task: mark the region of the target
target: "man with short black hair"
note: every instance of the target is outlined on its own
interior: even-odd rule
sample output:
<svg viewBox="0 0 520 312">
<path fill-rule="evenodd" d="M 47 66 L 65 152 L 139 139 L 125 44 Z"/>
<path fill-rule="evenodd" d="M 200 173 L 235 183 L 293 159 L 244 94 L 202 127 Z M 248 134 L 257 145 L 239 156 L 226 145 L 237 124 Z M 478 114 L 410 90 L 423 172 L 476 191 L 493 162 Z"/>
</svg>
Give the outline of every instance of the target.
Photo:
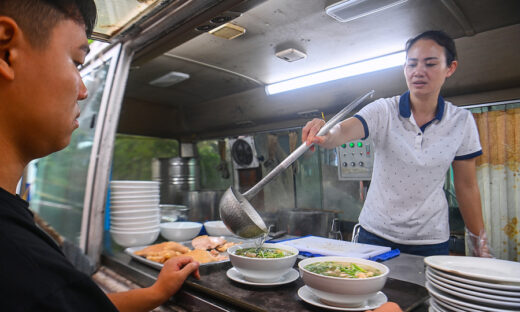
<svg viewBox="0 0 520 312">
<path fill-rule="evenodd" d="M 199 279 L 198 263 L 187 257 L 173 259 L 165 263 L 156 282 L 150 287 L 105 295 L 90 277 L 76 270 L 53 241 L 35 225 L 28 203 L 15 194 L 17 183 L 29 161 L 63 149 L 69 144 L 72 132 L 78 127 L 79 108 L 77 101 L 87 98 L 87 90 L 78 71 L 78 65 L 82 64 L 89 50 L 87 36 L 91 34 L 96 17 L 96 8 L 93 0 L 0 0 L 0 253 L 0 290 L 2 311 L 148 311 L 158 306 L 179 290 L 187 276 L 192 274 Z"/>
</svg>

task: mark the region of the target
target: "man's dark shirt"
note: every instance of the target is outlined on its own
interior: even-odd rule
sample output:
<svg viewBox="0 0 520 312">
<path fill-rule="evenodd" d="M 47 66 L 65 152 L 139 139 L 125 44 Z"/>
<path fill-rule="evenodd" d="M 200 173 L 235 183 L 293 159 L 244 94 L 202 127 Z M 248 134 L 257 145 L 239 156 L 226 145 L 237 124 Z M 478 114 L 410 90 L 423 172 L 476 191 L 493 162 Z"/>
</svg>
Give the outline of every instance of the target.
<svg viewBox="0 0 520 312">
<path fill-rule="evenodd" d="M 118 311 L 99 287 L 92 281 L 90 277 L 76 270 L 63 254 L 60 249 L 52 239 L 35 225 L 32 214 L 28 207 L 28 203 L 20 198 L 0 188 L 0 310 L 9 311 Z"/>
</svg>

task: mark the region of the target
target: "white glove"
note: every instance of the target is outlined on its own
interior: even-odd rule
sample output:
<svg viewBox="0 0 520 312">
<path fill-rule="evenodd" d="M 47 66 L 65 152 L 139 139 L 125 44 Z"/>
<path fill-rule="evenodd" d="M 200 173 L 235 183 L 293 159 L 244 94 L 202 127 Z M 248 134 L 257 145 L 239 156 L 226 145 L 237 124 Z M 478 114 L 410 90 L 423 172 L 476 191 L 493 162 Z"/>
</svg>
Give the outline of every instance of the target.
<svg viewBox="0 0 520 312">
<path fill-rule="evenodd" d="M 491 258 L 495 258 L 490 247 L 487 236 L 486 232 L 483 228 L 480 232 L 479 235 L 475 235 L 466 228 L 465 229 L 467 239 L 468 237 L 467 243 L 469 254 L 469 256 L 484 257 Z"/>
</svg>

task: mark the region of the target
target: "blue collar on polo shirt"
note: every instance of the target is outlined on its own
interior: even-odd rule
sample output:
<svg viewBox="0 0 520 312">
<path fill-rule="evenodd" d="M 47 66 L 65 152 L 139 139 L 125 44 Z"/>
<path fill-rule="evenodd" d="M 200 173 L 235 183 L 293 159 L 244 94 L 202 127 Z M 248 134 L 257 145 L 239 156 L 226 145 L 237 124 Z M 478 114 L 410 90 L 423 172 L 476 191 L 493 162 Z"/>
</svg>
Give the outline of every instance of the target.
<svg viewBox="0 0 520 312">
<path fill-rule="evenodd" d="M 399 111 L 400 115 L 404 118 L 410 118 L 411 114 L 410 95 L 410 91 L 407 91 L 400 96 L 399 105 Z M 438 99 L 436 115 L 433 119 L 421 127 L 420 128 L 423 133 L 426 127 L 432 123 L 435 120 L 441 121 L 444 112 L 445 106 L 445 102 L 443 98 L 439 95 Z"/>
</svg>

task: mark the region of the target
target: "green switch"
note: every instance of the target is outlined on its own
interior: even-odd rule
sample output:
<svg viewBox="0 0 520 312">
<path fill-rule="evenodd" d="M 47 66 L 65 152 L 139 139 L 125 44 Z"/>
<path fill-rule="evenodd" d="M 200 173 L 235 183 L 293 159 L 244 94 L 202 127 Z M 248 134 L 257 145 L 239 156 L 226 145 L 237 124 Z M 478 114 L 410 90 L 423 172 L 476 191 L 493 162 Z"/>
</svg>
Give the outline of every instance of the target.
<svg viewBox="0 0 520 312">
<path fill-rule="evenodd" d="M 361 148 L 363 145 L 363 143 L 361 142 L 359 142 L 358 141 L 357 146 Z"/>
<path fill-rule="evenodd" d="M 349 145 L 351 148 L 354 148 L 355 144 L 352 142 L 350 142 Z"/>
</svg>

